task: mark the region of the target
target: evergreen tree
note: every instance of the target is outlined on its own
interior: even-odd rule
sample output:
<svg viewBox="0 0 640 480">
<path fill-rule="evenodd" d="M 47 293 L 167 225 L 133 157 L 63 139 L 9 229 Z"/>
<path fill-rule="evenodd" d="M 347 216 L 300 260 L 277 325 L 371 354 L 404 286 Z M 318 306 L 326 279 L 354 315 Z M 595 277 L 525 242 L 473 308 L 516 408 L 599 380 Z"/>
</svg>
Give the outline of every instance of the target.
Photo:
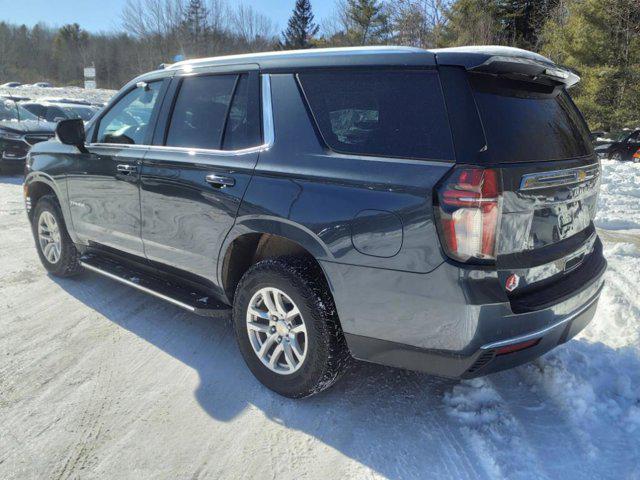
<svg viewBox="0 0 640 480">
<path fill-rule="evenodd" d="M 209 32 L 209 12 L 202 0 L 189 0 L 189 2 L 184 13 L 184 26 L 187 32 L 190 42 L 195 45 L 204 40 Z"/>
<path fill-rule="evenodd" d="M 636 0 L 573 0 L 566 8 L 552 16 L 544 29 L 544 43 L 542 53 L 551 57 L 554 61 L 568 65 L 578 71 L 583 79 L 571 94 L 593 129 L 602 128 L 607 130 L 640 125 L 640 39 L 640 2 Z"/>
<path fill-rule="evenodd" d="M 385 5 L 377 0 L 347 0 L 346 9 L 346 16 L 350 27 L 347 36 L 352 38 L 353 44 L 360 45 L 382 43 L 390 33 L 389 21 L 389 17 L 385 9 Z"/>
<path fill-rule="evenodd" d="M 312 47 L 312 38 L 318 33 L 319 27 L 314 21 L 310 0 L 297 0 L 292 14 L 288 21 L 287 29 L 282 32 L 283 41 L 280 44 L 281 48 L 288 49 L 303 49 Z"/>
<path fill-rule="evenodd" d="M 444 35 L 448 46 L 475 45 L 483 45 L 500 43 L 500 35 L 501 27 L 498 15 L 497 0 L 458 0 L 452 6 L 448 14 L 448 21 L 445 27 Z"/>
</svg>

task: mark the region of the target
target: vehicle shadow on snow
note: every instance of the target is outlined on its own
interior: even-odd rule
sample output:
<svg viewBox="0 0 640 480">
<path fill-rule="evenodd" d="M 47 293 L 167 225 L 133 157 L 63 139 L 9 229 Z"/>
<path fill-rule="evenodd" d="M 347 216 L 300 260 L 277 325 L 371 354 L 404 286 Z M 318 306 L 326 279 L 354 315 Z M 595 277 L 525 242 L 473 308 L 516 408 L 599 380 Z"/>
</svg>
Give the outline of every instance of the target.
<svg viewBox="0 0 640 480">
<path fill-rule="evenodd" d="M 194 394 L 203 409 L 216 420 L 231 422 L 248 407 L 258 408 L 269 419 L 288 428 L 303 432 L 380 474 L 389 478 L 445 477 L 450 478 L 490 478 L 496 474 L 482 457 L 501 447 L 492 440 L 500 432 L 501 424 L 487 425 L 481 421 L 461 422 L 459 415 L 451 415 L 453 391 L 467 388 L 465 383 L 401 370 L 357 362 L 333 388 L 305 400 L 289 400 L 269 391 L 253 378 L 236 347 L 232 329 L 228 321 L 197 317 L 159 300 L 90 273 L 85 273 L 78 280 L 52 278 L 57 284 L 84 304 L 197 371 L 200 378 L 200 385 Z M 518 408 L 509 402 L 532 402 L 528 387 L 521 385 L 523 376 L 517 370 L 488 377 L 491 385 L 505 401 L 489 405 L 482 401 L 476 405 L 471 401 L 469 415 L 483 418 L 483 409 L 492 408 L 500 415 L 515 415 L 522 432 L 546 431 L 537 441 L 544 447 L 546 435 L 562 427 L 563 417 L 549 412 L 552 402 L 547 396 L 539 399 L 542 414 L 516 415 Z M 614 357 L 616 351 L 600 344 L 580 343 L 581 356 L 587 363 L 591 349 L 608 349 Z M 555 467 L 557 475 L 573 475 L 577 462 L 563 462 Z M 477 436 L 486 440 L 489 447 L 477 448 Z M 477 435 L 472 446 L 469 442 L 469 428 Z M 523 471 L 525 478 L 530 478 L 535 469 Z M 534 457 L 547 455 L 544 451 L 535 452 Z M 522 410 L 536 412 L 528 404 Z M 515 397 L 507 392 L 522 390 Z M 640 359 L 635 365 L 640 372 Z M 522 469 L 531 469 L 528 462 Z M 597 461 L 608 461 L 600 456 Z M 270 444 L 272 450 L 279 448 Z"/>
</svg>

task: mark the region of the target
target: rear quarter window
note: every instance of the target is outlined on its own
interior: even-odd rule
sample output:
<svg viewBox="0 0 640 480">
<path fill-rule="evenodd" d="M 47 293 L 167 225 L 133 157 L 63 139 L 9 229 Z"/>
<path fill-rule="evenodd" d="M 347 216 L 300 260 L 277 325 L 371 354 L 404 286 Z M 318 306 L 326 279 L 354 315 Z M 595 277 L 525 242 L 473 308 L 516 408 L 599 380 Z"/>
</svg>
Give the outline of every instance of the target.
<svg viewBox="0 0 640 480">
<path fill-rule="evenodd" d="M 454 160 L 452 140 L 438 74 L 435 70 L 406 71 L 402 70 L 382 71 L 336 71 L 306 72 L 298 74 L 298 79 L 322 138 L 329 148 L 339 153 L 392 157 L 443 160 Z"/>
</svg>

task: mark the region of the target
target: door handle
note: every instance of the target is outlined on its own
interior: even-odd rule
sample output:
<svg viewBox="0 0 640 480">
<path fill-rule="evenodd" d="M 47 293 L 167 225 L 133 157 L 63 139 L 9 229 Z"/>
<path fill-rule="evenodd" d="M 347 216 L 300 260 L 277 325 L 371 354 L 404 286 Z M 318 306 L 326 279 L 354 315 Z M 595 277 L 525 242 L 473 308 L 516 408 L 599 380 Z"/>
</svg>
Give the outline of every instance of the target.
<svg viewBox="0 0 640 480">
<path fill-rule="evenodd" d="M 127 174 L 129 173 L 133 173 L 137 172 L 137 166 L 128 164 L 119 164 L 116 166 L 116 170 L 121 173 Z"/>
<path fill-rule="evenodd" d="M 218 188 L 226 187 L 230 187 L 235 185 L 235 179 L 231 177 L 222 176 L 214 174 L 210 174 L 205 177 L 205 181 L 211 185 Z"/>
</svg>

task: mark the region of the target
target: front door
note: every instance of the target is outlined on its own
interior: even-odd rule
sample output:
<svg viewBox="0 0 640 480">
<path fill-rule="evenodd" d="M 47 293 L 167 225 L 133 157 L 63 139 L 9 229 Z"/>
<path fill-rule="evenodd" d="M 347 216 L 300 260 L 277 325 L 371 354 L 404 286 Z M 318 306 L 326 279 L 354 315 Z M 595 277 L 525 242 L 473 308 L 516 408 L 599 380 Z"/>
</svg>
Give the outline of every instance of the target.
<svg viewBox="0 0 640 480">
<path fill-rule="evenodd" d="M 139 256 L 145 256 L 140 235 L 141 224 L 139 182 L 142 160 L 148 148 L 160 97 L 163 90 L 163 81 L 147 83 L 141 83 L 122 96 L 100 119 L 91 135 L 93 141 L 87 145 L 88 152 L 75 156 L 68 177 L 69 204 L 74 228 L 80 241 L 114 248 Z"/>
<path fill-rule="evenodd" d="M 174 106 L 160 115 L 154 141 L 143 161 L 141 177 L 142 237 L 147 258 L 215 283 L 217 261 L 221 244 L 234 222 L 240 203 L 248 185 L 257 160 L 260 147 L 259 83 L 257 71 L 217 73 L 209 71 L 175 77 L 164 104 Z"/>
</svg>

